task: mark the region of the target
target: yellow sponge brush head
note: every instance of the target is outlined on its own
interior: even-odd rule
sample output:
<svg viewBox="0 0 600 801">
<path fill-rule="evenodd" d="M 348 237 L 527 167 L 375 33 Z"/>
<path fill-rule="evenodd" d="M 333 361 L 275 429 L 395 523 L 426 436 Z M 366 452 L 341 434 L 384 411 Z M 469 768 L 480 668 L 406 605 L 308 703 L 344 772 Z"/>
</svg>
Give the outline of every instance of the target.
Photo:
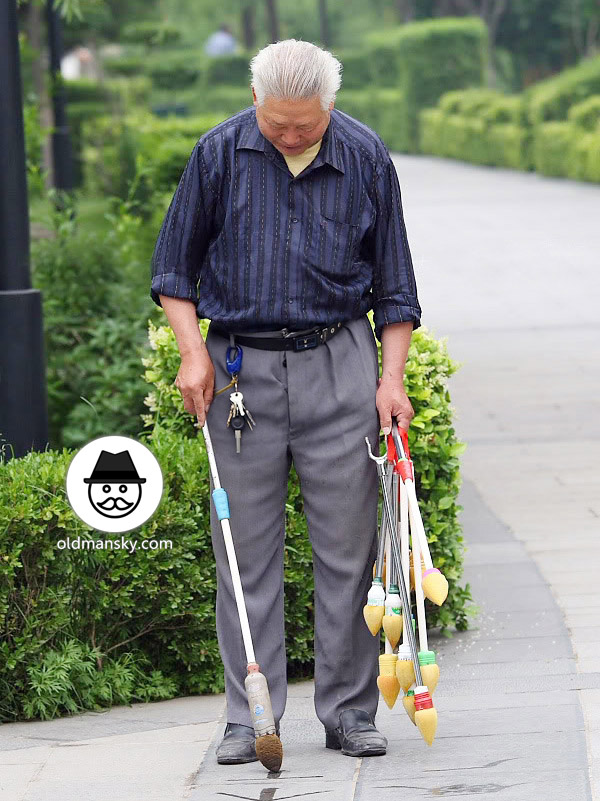
<svg viewBox="0 0 600 801">
<path fill-rule="evenodd" d="M 397 699 L 400 690 L 400 686 L 396 677 L 397 676 L 380 675 L 377 679 L 377 685 L 389 709 L 392 709 Z"/>
<path fill-rule="evenodd" d="M 444 575 L 436 568 L 432 568 L 424 572 L 422 579 L 422 587 L 424 595 L 432 602 L 440 607 L 447 598 L 449 587 L 448 582 Z"/>
<path fill-rule="evenodd" d="M 423 738 L 428 745 L 432 745 L 437 729 L 437 712 L 433 704 L 430 693 L 426 686 L 420 686 L 415 689 L 415 722 L 420 731 Z"/>
<path fill-rule="evenodd" d="M 402 615 L 393 614 L 391 615 L 384 615 L 382 619 L 382 623 L 385 634 L 393 649 L 396 647 L 400 639 L 402 633 L 403 621 Z"/>
<path fill-rule="evenodd" d="M 396 675 L 400 685 L 405 692 L 410 688 L 415 681 L 415 673 L 412 659 L 401 659 L 399 658 L 396 664 Z"/>
<path fill-rule="evenodd" d="M 385 610 L 385 606 L 378 606 L 366 604 L 363 609 L 363 613 L 365 621 L 372 635 L 376 636 L 380 630 Z"/>
<path fill-rule="evenodd" d="M 440 672 L 439 666 L 435 663 L 420 666 L 423 683 L 428 689 L 430 693 L 434 692 L 437 686 L 439 680 Z"/>
</svg>

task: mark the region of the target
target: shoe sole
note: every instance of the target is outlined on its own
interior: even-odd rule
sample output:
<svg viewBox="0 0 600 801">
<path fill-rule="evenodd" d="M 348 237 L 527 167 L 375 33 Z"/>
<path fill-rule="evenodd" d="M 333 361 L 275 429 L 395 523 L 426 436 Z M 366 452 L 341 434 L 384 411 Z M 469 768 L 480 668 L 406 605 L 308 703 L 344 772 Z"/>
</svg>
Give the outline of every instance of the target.
<svg viewBox="0 0 600 801">
<path fill-rule="evenodd" d="M 378 746 L 366 747 L 355 750 L 350 750 L 343 747 L 340 743 L 338 735 L 334 732 L 326 732 L 326 748 L 334 750 L 341 750 L 344 755 L 352 756 L 356 757 L 361 756 L 371 756 L 386 755 L 386 746 Z"/>
<path fill-rule="evenodd" d="M 248 758 L 230 757 L 225 757 L 219 758 L 218 756 L 217 760 L 218 764 L 243 764 L 258 761 L 257 757 Z"/>
</svg>

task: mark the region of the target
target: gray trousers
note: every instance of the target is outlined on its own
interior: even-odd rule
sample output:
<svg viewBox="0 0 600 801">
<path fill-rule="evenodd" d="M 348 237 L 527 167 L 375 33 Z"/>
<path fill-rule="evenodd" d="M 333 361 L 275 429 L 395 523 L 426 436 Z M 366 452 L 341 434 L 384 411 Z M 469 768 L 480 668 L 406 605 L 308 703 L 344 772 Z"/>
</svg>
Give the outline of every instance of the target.
<svg viewBox="0 0 600 801">
<path fill-rule="evenodd" d="M 284 628 L 284 529 L 288 474 L 292 461 L 299 477 L 312 549 L 315 592 L 315 711 L 326 728 L 339 726 L 338 714 L 346 708 L 360 708 L 375 716 L 379 699 L 377 686 L 379 638 L 371 636 L 361 613 L 371 584 L 377 544 L 377 476 L 375 464 L 368 458 L 365 435 L 376 447 L 379 429 L 375 398 L 378 377 L 377 348 L 367 317 L 347 323 L 329 342 L 304 352 L 267 351 L 245 346 L 238 387 L 257 424 L 253 431 L 244 427 L 240 454 L 236 454 L 233 430 L 226 427 L 232 389 L 214 398 L 207 417 L 221 481 L 229 496 L 231 526 L 257 662 L 267 679 L 276 723 L 284 714 L 287 692 Z M 252 725 L 244 684 L 247 664 L 221 528 L 211 503 L 211 527 L 217 574 L 216 618 L 218 639 L 224 667 L 228 722 Z M 215 367 L 217 390 L 229 382 L 224 360 L 229 341 L 209 330 L 207 347 Z"/>
</svg>

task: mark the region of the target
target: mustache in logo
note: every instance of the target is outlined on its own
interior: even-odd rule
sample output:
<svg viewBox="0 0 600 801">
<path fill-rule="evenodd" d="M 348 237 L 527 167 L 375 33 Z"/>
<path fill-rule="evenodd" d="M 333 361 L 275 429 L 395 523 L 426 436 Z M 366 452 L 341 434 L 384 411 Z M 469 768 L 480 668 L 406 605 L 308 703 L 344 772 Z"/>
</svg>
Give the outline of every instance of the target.
<svg viewBox="0 0 600 801">
<path fill-rule="evenodd" d="M 115 508 L 122 511 L 132 506 L 133 504 L 119 497 L 115 498 L 110 497 L 101 502 L 96 505 L 106 511 L 114 510 Z"/>
</svg>

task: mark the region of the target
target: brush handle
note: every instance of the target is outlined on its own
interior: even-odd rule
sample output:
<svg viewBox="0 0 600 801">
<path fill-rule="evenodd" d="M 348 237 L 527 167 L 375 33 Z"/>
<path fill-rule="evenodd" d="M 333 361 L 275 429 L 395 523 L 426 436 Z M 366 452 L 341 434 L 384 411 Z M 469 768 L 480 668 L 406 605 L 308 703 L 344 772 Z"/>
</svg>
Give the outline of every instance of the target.
<svg viewBox="0 0 600 801">
<path fill-rule="evenodd" d="M 386 544 L 388 536 L 387 522 L 384 515 L 382 513 L 376 565 L 376 577 L 381 579 L 383 572 L 383 563 Z M 393 476 L 392 472 L 388 470 L 388 463 L 385 463 L 385 465 L 382 469 L 388 486 L 391 486 L 391 483 Z M 385 575 L 389 577 L 389 571 L 390 565 L 388 561 L 388 570 Z"/>
<path fill-rule="evenodd" d="M 400 533 L 401 549 L 402 569 L 403 577 L 406 587 L 410 587 L 410 569 L 409 536 L 408 499 L 404 482 L 400 480 L 399 494 L 400 498 Z M 403 638 L 402 642 L 406 644 L 406 629 L 408 625 L 412 625 L 412 617 L 410 608 L 403 607 Z"/>
<path fill-rule="evenodd" d="M 403 627 L 407 629 L 408 639 L 414 666 L 415 675 L 418 686 L 423 684 L 418 655 L 418 651 L 415 634 L 412 624 L 412 620 L 410 618 L 407 626 Z M 392 512 L 391 505 L 384 474 L 381 466 L 377 464 L 383 495 L 383 511 L 390 531 L 392 531 Z M 410 599 L 409 595 L 402 571 L 399 571 L 399 587 L 403 608 L 407 610 L 407 616 L 410 616 Z M 391 539 L 392 551 L 398 565 L 401 565 L 401 556 L 399 550 L 398 538 L 392 534 Z"/>
<path fill-rule="evenodd" d="M 239 571 L 231 530 L 229 518 L 229 510 L 226 492 L 221 487 L 212 442 L 206 422 L 202 427 L 212 480 L 214 485 L 213 500 L 220 521 L 228 559 L 246 655 L 248 665 L 256 662 Z"/>
<path fill-rule="evenodd" d="M 426 569 L 434 568 L 429 548 L 416 493 L 414 482 L 408 478 L 405 483 L 408 498 L 410 522 L 413 538 L 417 537 L 419 541 L 420 551 L 422 551 Z"/>
<path fill-rule="evenodd" d="M 422 583 L 421 558 L 421 547 L 420 538 L 417 531 L 411 525 L 412 535 L 413 557 L 413 567 L 417 613 L 419 639 L 420 651 L 428 651 L 427 634 L 427 629 L 424 598 Z"/>
</svg>

